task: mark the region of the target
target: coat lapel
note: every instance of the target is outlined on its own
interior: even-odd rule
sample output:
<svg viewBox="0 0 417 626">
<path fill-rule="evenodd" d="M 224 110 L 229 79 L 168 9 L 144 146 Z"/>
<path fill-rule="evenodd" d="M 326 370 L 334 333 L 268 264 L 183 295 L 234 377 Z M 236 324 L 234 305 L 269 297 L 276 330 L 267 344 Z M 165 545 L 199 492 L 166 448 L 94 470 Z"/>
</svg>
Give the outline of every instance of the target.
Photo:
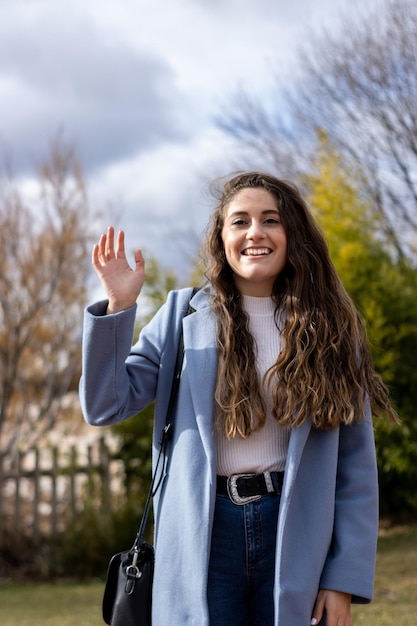
<svg viewBox="0 0 417 626">
<path fill-rule="evenodd" d="M 307 439 L 311 429 L 311 421 L 309 418 L 302 426 L 292 428 L 289 443 L 285 471 L 285 477 L 282 496 L 285 502 L 290 498 L 292 489 L 296 478 L 302 455 Z"/>
<path fill-rule="evenodd" d="M 197 423 L 204 449 L 208 458 L 214 463 L 213 417 L 214 413 L 214 392 L 216 383 L 217 367 L 217 349 L 216 344 L 215 321 L 209 306 L 208 296 L 200 290 L 190 302 L 195 311 L 186 317 L 183 323 L 185 362 L 184 374 L 188 377 L 191 396 Z"/>
<path fill-rule="evenodd" d="M 283 544 L 283 539 L 286 526 L 287 517 L 292 494 L 303 452 L 309 434 L 311 429 L 311 421 L 309 418 L 302 426 L 293 428 L 291 432 L 286 462 L 283 488 L 281 498 L 277 537 L 277 563 L 280 563 L 280 556 Z"/>
</svg>

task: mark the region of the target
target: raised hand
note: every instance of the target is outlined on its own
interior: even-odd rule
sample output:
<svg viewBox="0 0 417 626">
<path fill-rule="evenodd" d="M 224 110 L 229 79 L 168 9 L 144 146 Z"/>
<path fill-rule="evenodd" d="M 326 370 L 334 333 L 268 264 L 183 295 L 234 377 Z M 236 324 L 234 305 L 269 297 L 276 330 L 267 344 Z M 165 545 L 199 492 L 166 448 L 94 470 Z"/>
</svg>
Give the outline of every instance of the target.
<svg viewBox="0 0 417 626">
<path fill-rule="evenodd" d="M 134 305 L 141 291 L 145 278 L 145 265 L 141 250 L 137 250 L 134 255 L 135 263 L 135 269 L 131 268 L 126 258 L 124 243 L 124 231 L 119 231 L 116 242 L 116 248 L 114 244 L 114 227 L 109 227 L 106 234 L 101 235 L 99 243 L 94 245 L 92 253 L 92 264 L 109 299 L 107 313 L 116 313 Z"/>
</svg>

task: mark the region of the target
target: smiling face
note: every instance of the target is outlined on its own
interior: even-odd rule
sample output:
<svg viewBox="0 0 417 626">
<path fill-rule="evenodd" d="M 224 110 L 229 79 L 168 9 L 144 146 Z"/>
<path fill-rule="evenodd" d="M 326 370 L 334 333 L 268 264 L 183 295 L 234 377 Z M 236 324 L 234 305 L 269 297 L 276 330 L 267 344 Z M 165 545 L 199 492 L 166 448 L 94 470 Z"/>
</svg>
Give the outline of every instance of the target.
<svg viewBox="0 0 417 626">
<path fill-rule="evenodd" d="M 276 200 L 272 194 L 260 187 L 243 189 L 236 194 L 225 209 L 224 224 L 222 231 L 222 237 L 226 258 L 233 272 L 236 285 L 240 292 L 245 295 L 262 297 L 271 295 L 275 279 L 285 267 L 287 260 L 287 244 L 286 235 L 280 219 L 280 215 Z"/>
</svg>

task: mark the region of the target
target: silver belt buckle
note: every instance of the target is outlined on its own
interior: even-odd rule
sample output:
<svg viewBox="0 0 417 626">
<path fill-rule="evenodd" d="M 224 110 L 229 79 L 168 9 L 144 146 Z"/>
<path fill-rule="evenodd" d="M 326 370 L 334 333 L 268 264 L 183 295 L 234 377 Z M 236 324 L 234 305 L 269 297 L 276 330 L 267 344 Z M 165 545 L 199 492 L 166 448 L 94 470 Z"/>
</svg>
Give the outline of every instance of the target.
<svg viewBox="0 0 417 626">
<path fill-rule="evenodd" d="M 227 486 L 228 495 L 233 502 L 238 505 L 243 505 L 259 499 L 263 496 L 258 495 L 243 497 L 238 494 L 237 487 L 237 480 L 240 478 L 249 478 L 256 475 L 252 473 L 250 474 L 238 474 L 232 475 L 228 477 Z M 269 492 L 269 485 L 268 490 Z M 273 491 L 273 485 L 272 488 Z"/>
</svg>

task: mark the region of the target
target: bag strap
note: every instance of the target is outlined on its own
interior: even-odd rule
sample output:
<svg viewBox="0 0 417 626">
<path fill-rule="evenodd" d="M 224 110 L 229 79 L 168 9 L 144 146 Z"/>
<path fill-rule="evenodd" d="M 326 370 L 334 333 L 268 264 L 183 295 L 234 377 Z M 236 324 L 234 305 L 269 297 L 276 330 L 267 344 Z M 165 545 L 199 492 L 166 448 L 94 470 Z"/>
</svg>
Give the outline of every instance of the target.
<svg viewBox="0 0 417 626">
<path fill-rule="evenodd" d="M 150 509 L 151 502 L 161 485 L 165 473 L 164 471 L 166 460 L 166 449 L 172 435 L 173 424 L 172 417 L 180 380 L 184 355 L 184 347 L 182 326 L 181 322 L 181 327 L 173 378 L 171 386 L 170 395 L 166 417 L 165 425 L 161 433 L 161 437 L 159 443 L 159 451 L 157 460 L 154 471 L 152 476 L 150 488 L 148 493 L 140 526 L 134 543 L 132 548 L 134 552 L 138 552 L 141 546 L 144 542 L 144 534 Z M 194 312 L 194 308 L 190 306 L 190 301 L 200 288 L 194 287 L 192 290 L 184 317 Z M 162 459 L 165 464 L 159 473 L 159 467 Z M 158 472 L 159 477 L 157 482 Z"/>
</svg>

